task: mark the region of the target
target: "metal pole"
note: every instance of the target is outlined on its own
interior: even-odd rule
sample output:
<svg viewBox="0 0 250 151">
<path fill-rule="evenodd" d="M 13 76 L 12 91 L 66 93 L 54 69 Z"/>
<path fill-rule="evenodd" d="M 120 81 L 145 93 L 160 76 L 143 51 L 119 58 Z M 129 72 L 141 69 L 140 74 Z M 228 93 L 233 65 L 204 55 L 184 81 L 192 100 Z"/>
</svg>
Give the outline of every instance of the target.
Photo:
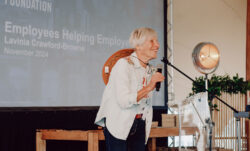
<svg viewBox="0 0 250 151">
<path fill-rule="evenodd" d="M 179 148 L 178 146 L 179 151 L 181 151 L 181 114 L 180 105 L 179 103 L 178 108 L 179 116 L 178 114 L 179 119 L 178 117 L 179 123 Z"/>
<path fill-rule="evenodd" d="M 209 151 L 212 151 L 212 134 L 213 124 L 211 118 L 211 109 L 210 112 L 210 120 L 209 118 L 207 122 L 209 134 L 207 145 L 208 144 L 207 146 L 209 147 Z M 205 74 L 205 89 L 208 90 L 208 74 Z M 208 99 L 208 91 L 206 91 L 207 97 L 207 101 Z"/>
<path fill-rule="evenodd" d="M 240 119 L 238 116 L 236 119 L 236 123 L 237 137 L 237 141 L 238 151 L 241 151 L 241 132 Z"/>
</svg>

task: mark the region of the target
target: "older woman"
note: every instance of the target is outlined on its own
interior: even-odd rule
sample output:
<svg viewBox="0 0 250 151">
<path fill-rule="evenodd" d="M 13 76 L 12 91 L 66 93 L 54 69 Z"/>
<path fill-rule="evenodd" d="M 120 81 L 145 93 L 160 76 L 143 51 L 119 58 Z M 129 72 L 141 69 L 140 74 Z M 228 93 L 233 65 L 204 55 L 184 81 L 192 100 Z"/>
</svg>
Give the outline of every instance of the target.
<svg viewBox="0 0 250 151">
<path fill-rule="evenodd" d="M 134 30 L 131 34 L 129 41 L 131 46 L 136 50 L 129 56 L 119 59 L 113 68 L 110 75 L 109 81 L 104 91 L 102 102 L 95 121 L 96 124 L 104 127 L 104 132 L 107 151 L 127 151 L 127 149 L 134 151 L 145 151 L 145 145 L 149 136 L 152 120 L 152 92 L 155 88 L 156 83 L 164 81 L 164 77 L 161 73 L 157 72 L 153 74 L 150 66 L 148 62 L 153 59 L 157 58 L 157 54 L 159 47 L 159 43 L 157 38 L 157 34 L 153 29 L 143 27 Z"/>
</svg>

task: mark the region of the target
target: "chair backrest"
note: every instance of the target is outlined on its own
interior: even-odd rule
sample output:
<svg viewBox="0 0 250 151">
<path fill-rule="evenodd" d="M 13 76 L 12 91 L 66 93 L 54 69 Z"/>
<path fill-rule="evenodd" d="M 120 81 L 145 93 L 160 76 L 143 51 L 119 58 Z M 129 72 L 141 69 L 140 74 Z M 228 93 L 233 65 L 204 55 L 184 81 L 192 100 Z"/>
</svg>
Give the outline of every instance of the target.
<svg viewBox="0 0 250 151">
<path fill-rule="evenodd" d="M 123 49 L 116 52 L 109 57 L 105 63 L 102 70 L 102 74 L 103 80 L 105 84 L 106 86 L 109 80 L 109 77 L 113 67 L 119 59 L 124 57 L 128 56 L 134 52 L 134 49 L 130 48 L 126 49 Z"/>
</svg>

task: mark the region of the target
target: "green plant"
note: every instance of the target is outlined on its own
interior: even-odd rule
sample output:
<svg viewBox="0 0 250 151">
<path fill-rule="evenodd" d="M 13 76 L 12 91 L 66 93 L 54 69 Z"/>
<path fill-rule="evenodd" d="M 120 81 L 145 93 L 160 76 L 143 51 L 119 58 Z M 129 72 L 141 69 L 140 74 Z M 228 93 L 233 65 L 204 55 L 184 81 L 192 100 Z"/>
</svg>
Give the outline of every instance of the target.
<svg viewBox="0 0 250 151">
<path fill-rule="evenodd" d="M 208 95 L 208 100 L 210 107 L 211 110 L 218 110 L 217 108 L 217 104 L 213 104 L 212 101 L 215 95 L 220 97 L 222 92 L 226 92 L 230 94 L 234 94 L 239 93 L 246 94 L 247 91 L 250 90 L 250 81 L 243 81 L 245 80 L 237 75 L 239 74 L 237 74 L 231 78 L 230 77 L 229 75 L 219 76 L 213 74 L 209 80 L 208 78 L 208 91 L 209 97 Z M 192 95 L 193 95 L 200 92 L 205 92 L 205 79 L 202 75 L 201 77 L 195 78 L 195 80 L 193 83 L 192 89 L 192 93 L 189 94 Z"/>
</svg>

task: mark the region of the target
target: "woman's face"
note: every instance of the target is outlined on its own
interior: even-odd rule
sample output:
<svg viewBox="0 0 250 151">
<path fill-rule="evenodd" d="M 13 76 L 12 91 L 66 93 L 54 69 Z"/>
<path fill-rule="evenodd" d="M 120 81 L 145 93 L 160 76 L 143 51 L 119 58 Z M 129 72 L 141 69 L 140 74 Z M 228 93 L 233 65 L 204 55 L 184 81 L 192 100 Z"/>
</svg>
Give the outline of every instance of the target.
<svg viewBox="0 0 250 151">
<path fill-rule="evenodd" d="M 159 48 L 159 44 L 158 40 L 156 36 L 149 36 L 151 37 L 147 37 L 143 44 L 142 44 L 136 48 L 137 50 L 141 51 L 141 53 L 143 56 L 144 57 L 148 58 L 150 60 L 157 58 L 157 53 Z"/>
</svg>

